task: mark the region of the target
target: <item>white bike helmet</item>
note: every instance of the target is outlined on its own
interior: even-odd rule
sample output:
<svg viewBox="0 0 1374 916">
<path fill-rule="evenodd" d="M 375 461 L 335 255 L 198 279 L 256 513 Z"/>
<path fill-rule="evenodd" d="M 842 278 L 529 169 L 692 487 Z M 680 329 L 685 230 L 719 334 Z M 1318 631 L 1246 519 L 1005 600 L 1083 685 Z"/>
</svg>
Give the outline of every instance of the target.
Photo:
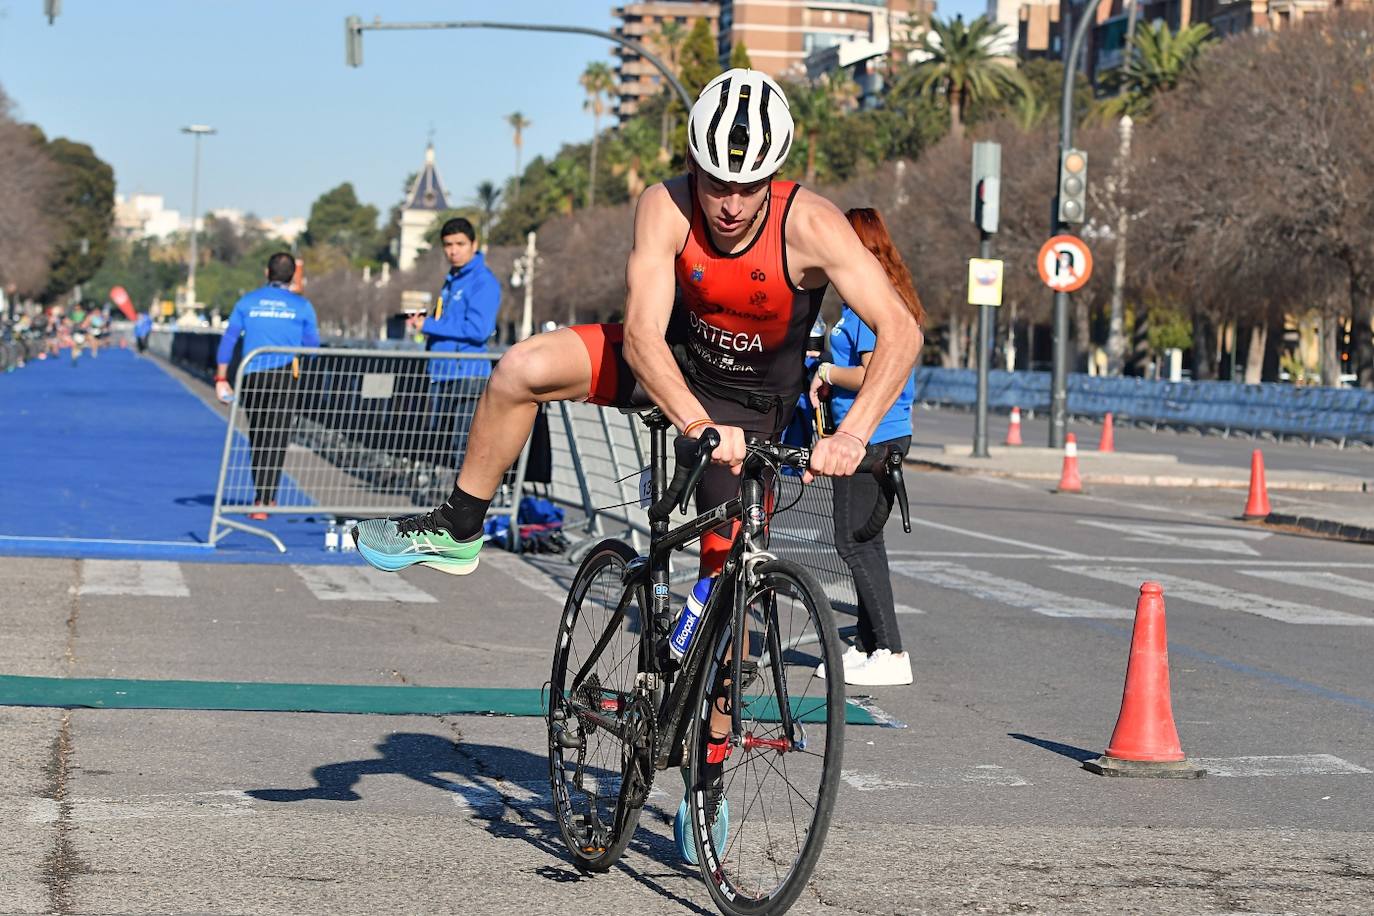
<svg viewBox="0 0 1374 916">
<path fill-rule="evenodd" d="M 688 126 L 689 144 L 693 158 L 703 171 L 720 181 L 747 184 L 773 176 L 785 162 L 793 137 L 794 125 L 786 98 L 776 82 L 762 72 L 745 69 L 732 69 L 721 74 L 708 83 L 691 109 Z"/>
</svg>

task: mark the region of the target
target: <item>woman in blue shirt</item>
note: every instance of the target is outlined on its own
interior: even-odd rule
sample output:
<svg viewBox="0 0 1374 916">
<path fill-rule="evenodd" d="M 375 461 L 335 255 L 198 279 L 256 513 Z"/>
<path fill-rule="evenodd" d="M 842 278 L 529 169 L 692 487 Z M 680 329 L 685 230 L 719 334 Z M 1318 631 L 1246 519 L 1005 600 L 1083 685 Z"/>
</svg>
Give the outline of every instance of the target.
<svg viewBox="0 0 1374 916">
<path fill-rule="evenodd" d="M 912 683 L 910 656 L 903 650 L 896 615 L 883 533 L 862 544 L 854 541 L 853 532 L 867 521 L 882 494 L 876 478 L 867 474 L 834 478 L 834 534 L 837 551 L 851 569 L 858 599 L 858 629 L 856 643 L 843 655 L 845 683 L 877 687 Z M 829 336 L 832 362 L 820 364 L 812 383 L 811 398 L 814 405 L 829 391 L 833 422 L 837 427 L 853 404 L 877 341 L 874 333 L 847 304 Z M 875 256 L 919 325 L 923 324 L 925 315 L 908 270 L 897 251 L 879 213 L 872 208 L 850 209 L 845 215 L 868 250 Z M 912 430 L 911 411 L 915 393 L 914 367 L 904 388 L 875 431 L 868 447 L 871 453 L 895 444 L 904 454 L 910 446 Z"/>
</svg>

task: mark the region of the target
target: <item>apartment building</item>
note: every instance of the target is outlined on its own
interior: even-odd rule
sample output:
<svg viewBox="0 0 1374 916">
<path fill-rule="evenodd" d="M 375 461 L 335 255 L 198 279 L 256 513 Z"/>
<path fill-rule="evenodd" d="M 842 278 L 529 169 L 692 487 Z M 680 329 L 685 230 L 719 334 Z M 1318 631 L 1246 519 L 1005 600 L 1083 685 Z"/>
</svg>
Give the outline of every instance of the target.
<svg viewBox="0 0 1374 916">
<path fill-rule="evenodd" d="M 717 35 L 720 3 L 695 0 L 646 0 L 612 8 L 612 13 L 619 21 L 613 33 L 642 45 L 675 72 L 678 68 L 677 48 L 669 46 L 664 39 L 664 25 L 670 23 L 675 24 L 683 40 L 698 19 L 706 19 L 714 40 Z M 616 45 L 617 100 L 613 110 L 621 123 L 634 116 L 644 100 L 658 94 L 663 88 L 663 76 L 656 67 L 631 49 L 621 45 Z"/>
<path fill-rule="evenodd" d="M 851 44 L 856 46 L 855 56 L 872 52 L 865 45 L 887 45 L 891 39 L 903 40 L 915 25 L 926 20 L 934 8 L 933 0 L 721 0 L 720 7 L 719 53 L 727 61 L 734 44 L 744 42 L 754 67 L 776 77 L 806 76 L 808 58 L 817 53 Z"/>
</svg>

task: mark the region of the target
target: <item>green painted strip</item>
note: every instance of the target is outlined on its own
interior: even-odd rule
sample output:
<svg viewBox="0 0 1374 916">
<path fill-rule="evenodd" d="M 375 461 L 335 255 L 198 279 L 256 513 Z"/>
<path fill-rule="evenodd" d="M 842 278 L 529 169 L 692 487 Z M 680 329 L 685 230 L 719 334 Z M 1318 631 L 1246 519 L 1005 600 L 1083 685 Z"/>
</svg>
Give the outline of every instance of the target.
<svg viewBox="0 0 1374 916">
<path fill-rule="evenodd" d="M 478 714 L 533 717 L 543 716 L 541 690 L 529 689 L 346 685 L 158 680 L 48 678 L 0 675 L 0 706 L 112 709 L 162 709 L 408 715 Z M 858 725 L 878 724 L 866 709 L 846 703 L 846 723 Z M 819 721 L 819 713 L 812 701 L 793 699 L 794 710 L 801 710 L 803 722 Z M 775 706 L 769 718 L 776 717 Z"/>
</svg>

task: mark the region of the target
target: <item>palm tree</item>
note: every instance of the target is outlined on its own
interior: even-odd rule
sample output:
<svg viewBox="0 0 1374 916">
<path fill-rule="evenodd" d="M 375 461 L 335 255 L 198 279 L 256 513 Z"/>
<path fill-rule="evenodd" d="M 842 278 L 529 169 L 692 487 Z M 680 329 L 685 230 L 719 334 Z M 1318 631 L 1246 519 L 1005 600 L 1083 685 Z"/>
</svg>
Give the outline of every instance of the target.
<svg viewBox="0 0 1374 916">
<path fill-rule="evenodd" d="M 958 15 L 951 21 L 931 20 L 931 31 L 922 37 L 919 48 L 926 58 L 915 66 L 908 78 L 921 94 L 944 98 L 949 107 L 951 119 L 951 132 L 957 137 L 962 137 L 964 112 L 970 102 L 1014 98 L 1032 91 L 1028 83 L 1016 69 L 997 55 L 995 48 L 1005 27 L 982 16 L 967 25 Z"/>
<path fill-rule="evenodd" d="M 501 195 L 501 191 L 490 181 L 483 181 L 476 188 L 476 200 L 483 214 L 482 228 L 483 250 L 487 250 L 490 243 L 490 230 L 496 205 Z"/>
<path fill-rule="evenodd" d="M 660 25 L 659 31 L 654 37 L 654 43 L 661 50 L 664 61 L 670 72 L 677 73 L 679 52 L 688 33 L 684 24 L 674 19 L 665 19 Z M 662 113 L 660 127 L 660 148 L 666 151 L 668 146 L 668 138 L 673 128 L 673 110 L 676 103 L 676 97 L 670 94 L 670 99 Z M 670 89 L 665 84 L 665 92 Z"/>
<path fill-rule="evenodd" d="M 594 127 L 590 156 L 590 165 L 587 200 L 588 208 L 594 206 L 599 135 L 599 119 L 605 112 L 605 98 L 612 93 L 615 87 L 615 77 L 610 67 L 605 62 L 591 62 L 578 80 L 589 96 L 583 106 L 592 112 Z"/>
<path fill-rule="evenodd" d="M 1156 22 L 1137 30 L 1127 51 L 1128 61 L 1116 80 L 1122 92 L 1103 103 L 1100 110 L 1104 117 L 1118 117 L 1129 114 L 1135 121 L 1148 116 L 1153 109 L 1154 97 L 1159 93 L 1171 90 L 1187 75 L 1192 72 L 1205 46 L 1213 37 L 1210 26 L 1196 23 L 1172 33 L 1164 22 Z"/>
<path fill-rule="evenodd" d="M 515 158 L 515 188 L 516 196 L 519 197 L 522 169 L 521 162 L 523 131 L 531 125 L 530 121 L 517 111 L 507 116 L 506 121 L 513 128 L 514 134 Z"/>
<path fill-rule="evenodd" d="M 836 99 L 825 82 L 787 88 L 786 93 L 798 133 L 805 136 L 807 148 L 806 166 L 803 179 L 806 184 L 815 184 L 817 171 L 816 157 L 821 135 L 833 121 L 836 115 Z"/>
</svg>

